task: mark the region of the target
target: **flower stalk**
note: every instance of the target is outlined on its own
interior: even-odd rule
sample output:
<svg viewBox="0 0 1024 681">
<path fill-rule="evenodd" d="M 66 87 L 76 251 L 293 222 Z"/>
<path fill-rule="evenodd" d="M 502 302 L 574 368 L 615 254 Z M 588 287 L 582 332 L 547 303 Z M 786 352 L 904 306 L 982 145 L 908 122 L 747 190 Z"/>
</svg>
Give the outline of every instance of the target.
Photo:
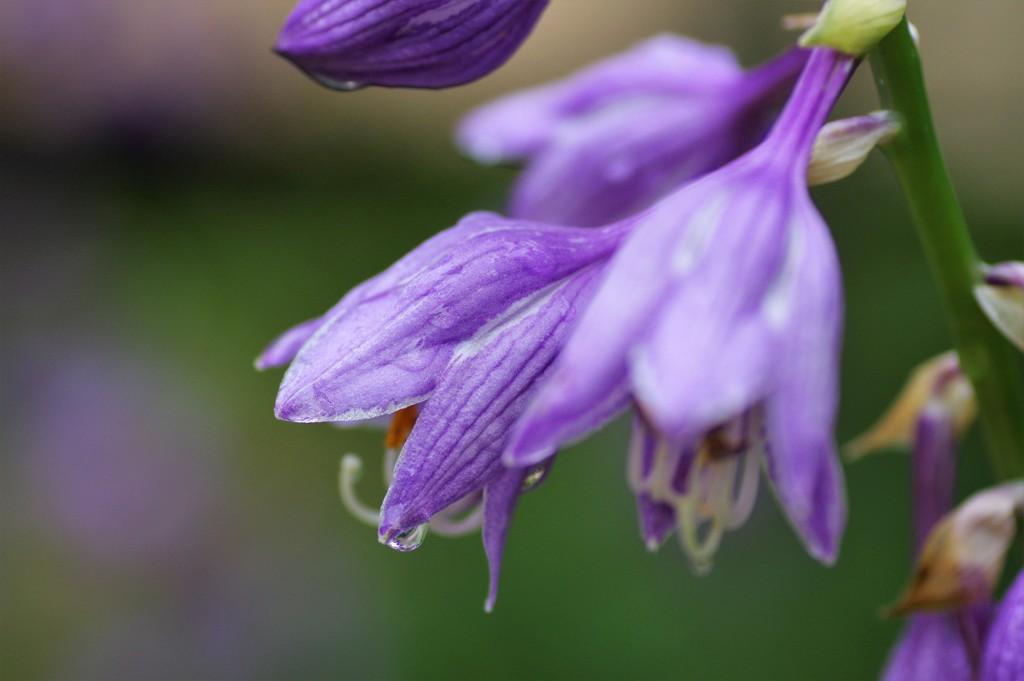
<svg viewBox="0 0 1024 681">
<path fill-rule="evenodd" d="M 883 147 L 894 167 L 908 199 L 919 237 L 922 243 L 945 308 L 962 369 L 972 382 L 980 407 L 980 422 L 989 447 L 992 466 L 998 478 L 1004 480 L 1024 475 L 1024 395 L 1019 378 L 1019 361 L 1013 348 L 984 315 L 974 298 L 973 290 L 978 280 L 981 264 L 939 148 L 924 83 L 919 55 L 905 18 L 873 51 L 870 59 L 878 92 L 884 106 L 898 113 L 903 123 L 903 130 Z"/>
</svg>

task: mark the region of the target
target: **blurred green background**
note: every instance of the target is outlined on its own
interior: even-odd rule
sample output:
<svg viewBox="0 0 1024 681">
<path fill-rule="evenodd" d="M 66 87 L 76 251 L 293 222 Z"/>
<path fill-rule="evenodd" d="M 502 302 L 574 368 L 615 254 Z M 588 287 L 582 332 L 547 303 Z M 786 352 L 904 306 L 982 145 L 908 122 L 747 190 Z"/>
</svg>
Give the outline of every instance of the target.
<svg viewBox="0 0 1024 681">
<path fill-rule="evenodd" d="M 376 472 L 381 433 L 276 422 L 271 411 L 280 372 L 256 373 L 251 360 L 280 330 L 325 310 L 350 288 L 472 209 L 500 210 L 513 173 L 475 167 L 450 145 L 450 129 L 462 112 L 502 92 L 546 81 L 665 29 L 734 46 L 745 65 L 767 58 L 793 39 L 778 28 L 780 14 L 814 10 L 814 2 L 690 0 L 555 0 L 531 39 L 506 67 L 477 84 L 442 92 L 367 91 L 344 95 L 320 90 L 268 49 L 291 4 L 285 0 L 0 0 L 0 228 L 2 232 L 2 571 L 0 575 L 0 675 L 8 679 L 861 679 L 875 678 L 901 623 L 878 617 L 905 582 L 909 559 L 907 457 L 890 453 L 847 466 L 850 520 L 838 566 L 825 569 L 806 556 L 766 489 L 748 525 L 727 537 L 710 577 L 696 578 L 672 541 L 652 556 L 642 547 L 624 474 L 627 431 L 621 422 L 560 457 L 546 485 L 523 499 L 510 535 L 498 608 L 484 615 L 485 561 L 478 537 L 429 539 L 411 555 L 390 551 L 341 507 L 336 490 L 339 455 L 357 451 Z M 937 1 L 912 5 L 941 136 L 980 250 L 992 261 L 1024 256 L 1022 63 L 1024 6 L 1011 0 Z M 942 313 L 891 173 L 878 155 L 851 179 L 813 192 L 839 243 L 848 301 L 840 439 L 848 440 L 878 415 L 914 365 L 950 346 Z M 958 480 L 959 497 L 991 480 L 980 441 L 973 432 L 964 444 Z M 877 108 L 865 66 L 840 104 L 839 114 Z M 384 492 L 370 473 L 359 491 L 369 501 Z"/>
</svg>

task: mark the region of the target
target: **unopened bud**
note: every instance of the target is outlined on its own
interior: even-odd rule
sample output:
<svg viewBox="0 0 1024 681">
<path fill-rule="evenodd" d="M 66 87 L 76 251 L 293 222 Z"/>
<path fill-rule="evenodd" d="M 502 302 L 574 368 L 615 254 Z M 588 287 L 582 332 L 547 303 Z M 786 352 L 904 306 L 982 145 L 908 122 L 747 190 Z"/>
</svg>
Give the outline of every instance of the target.
<svg viewBox="0 0 1024 681">
<path fill-rule="evenodd" d="M 1024 262 L 1007 262 L 996 265 L 983 267 L 983 283 L 976 286 L 974 290 L 976 299 L 983 310 L 996 327 L 1012 342 L 1024 352 Z"/>
<path fill-rule="evenodd" d="M 811 159 L 807 173 L 807 182 L 809 186 L 819 185 L 843 179 L 851 174 L 861 166 L 873 148 L 892 139 L 899 131 L 901 126 L 898 116 L 892 111 L 878 111 L 867 115 L 830 122 L 821 129 L 816 138 Z"/>
<path fill-rule="evenodd" d="M 907 0 L 829 0 L 822 9 L 814 25 L 800 37 L 799 44 L 804 47 L 828 47 L 855 56 L 863 55 L 871 49 L 894 28 L 899 24 L 905 12 Z"/>
<path fill-rule="evenodd" d="M 852 460 L 879 449 L 893 447 L 912 447 L 920 415 L 928 408 L 941 410 L 950 416 L 956 435 L 961 435 L 970 426 L 976 414 L 977 408 L 972 388 L 966 377 L 961 373 L 955 352 L 948 352 L 933 358 L 920 365 L 913 373 L 901 392 L 882 417 L 866 432 L 849 443 L 845 449 L 846 457 Z"/>
<path fill-rule="evenodd" d="M 1024 511 L 1024 479 L 1001 485 L 975 494 L 942 519 L 930 534 L 918 560 L 910 585 L 898 602 L 888 610 L 889 614 L 901 614 L 912 611 L 959 608 L 986 600 L 991 594 L 999 578 L 1007 550 L 1014 537 L 1015 517 Z"/>
</svg>

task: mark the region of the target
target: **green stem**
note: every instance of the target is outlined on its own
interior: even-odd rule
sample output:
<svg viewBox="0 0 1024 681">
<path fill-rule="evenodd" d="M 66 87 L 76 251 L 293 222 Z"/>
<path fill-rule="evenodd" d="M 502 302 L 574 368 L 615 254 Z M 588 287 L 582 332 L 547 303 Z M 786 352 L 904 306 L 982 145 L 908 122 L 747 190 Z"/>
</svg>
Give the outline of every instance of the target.
<svg viewBox="0 0 1024 681">
<path fill-rule="evenodd" d="M 973 288 L 977 282 L 980 262 L 938 145 L 922 73 L 919 55 L 905 20 L 879 44 L 870 57 L 878 93 L 884 106 L 897 112 L 903 121 L 903 130 L 885 148 L 907 195 L 916 226 L 944 304 L 962 369 L 972 382 L 980 406 L 980 419 L 996 475 L 1004 480 L 1024 475 L 1024 391 L 1021 387 L 1019 361 L 1015 351 L 983 314 L 973 297 Z"/>
</svg>

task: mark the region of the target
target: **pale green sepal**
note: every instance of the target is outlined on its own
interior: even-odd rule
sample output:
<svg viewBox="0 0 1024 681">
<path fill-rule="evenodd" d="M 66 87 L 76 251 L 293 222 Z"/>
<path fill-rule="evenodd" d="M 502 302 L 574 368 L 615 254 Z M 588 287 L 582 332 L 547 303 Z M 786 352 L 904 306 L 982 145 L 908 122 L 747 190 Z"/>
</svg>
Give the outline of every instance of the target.
<svg viewBox="0 0 1024 681">
<path fill-rule="evenodd" d="M 833 182 L 847 177 L 861 166 L 874 147 L 890 140 L 899 132 L 901 125 L 897 115 L 890 111 L 879 111 L 865 115 L 831 122 L 822 127 L 816 138 L 807 174 L 807 184 L 812 186 Z"/>
</svg>

